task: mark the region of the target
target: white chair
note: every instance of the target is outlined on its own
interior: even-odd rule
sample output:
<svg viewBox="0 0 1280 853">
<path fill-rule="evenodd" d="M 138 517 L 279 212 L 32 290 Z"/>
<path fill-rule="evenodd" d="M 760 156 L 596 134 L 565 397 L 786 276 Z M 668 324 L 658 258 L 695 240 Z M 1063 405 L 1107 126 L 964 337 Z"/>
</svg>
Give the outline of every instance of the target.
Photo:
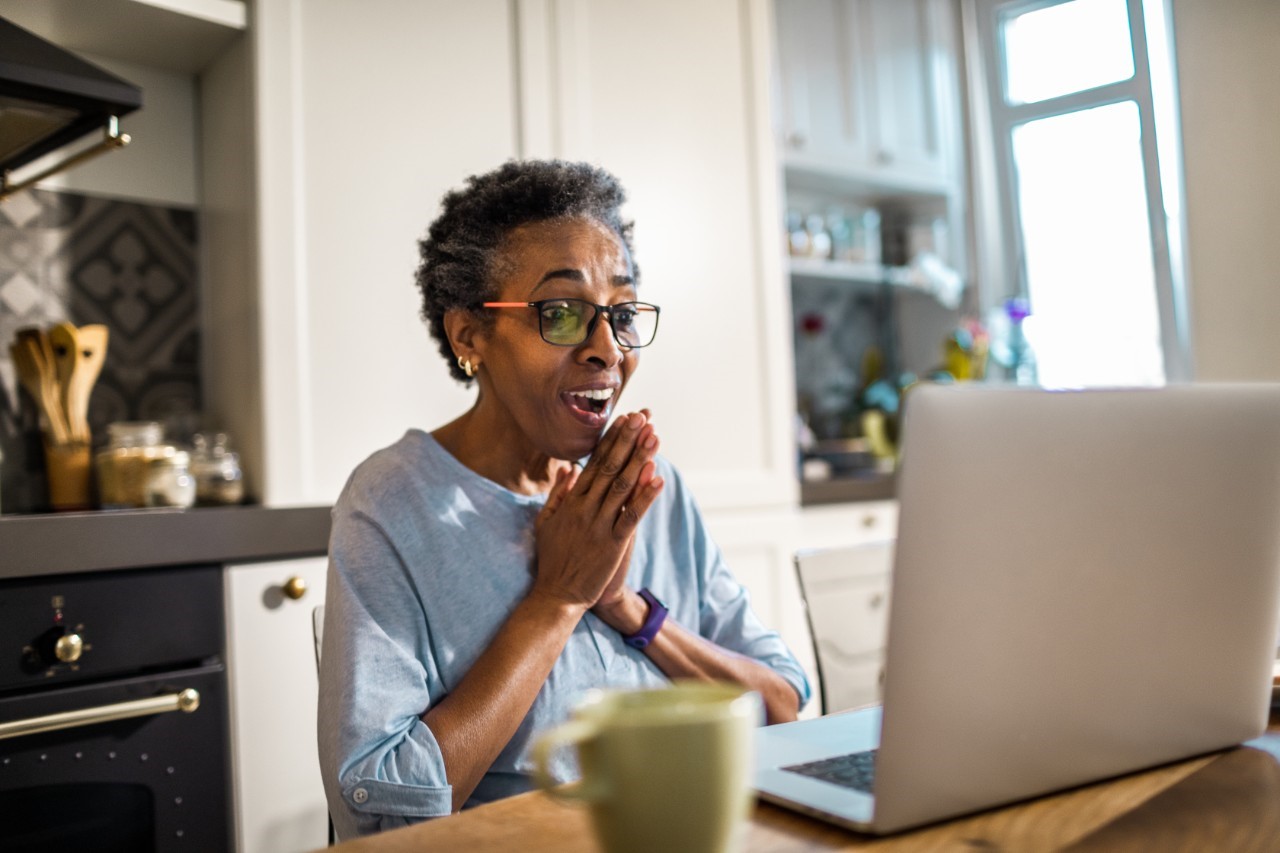
<svg viewBox="0 0 1280 853">
<path fill-rule="evenodd" d="M 889 577 L 892 565 L 893 541 L 882 541 L 846 547 L 798 552 L 795 557 L 797 576 L 814 647 L 819 685 L 820 711 L 827 714 L 880 702 L 889 597 Z"/>
<path fill-rule="evenodd" d="M 321 656 L 321 649 L 323 634 L 324 604 L 314 607 L 312 616 L 314 647 L 317 669 L 319 671 Z"/>
<path fill-rule="evenodd" d="M 324 625 L 324 605 L 318 605 L 313 610 L 312 618 L 314 647 L 317 669 L 319 673 Z M 333 846 L 336 842 L 335 832 L 331 814 L 328 821 L 328 837 L 329 845 Z"/>
</svg>

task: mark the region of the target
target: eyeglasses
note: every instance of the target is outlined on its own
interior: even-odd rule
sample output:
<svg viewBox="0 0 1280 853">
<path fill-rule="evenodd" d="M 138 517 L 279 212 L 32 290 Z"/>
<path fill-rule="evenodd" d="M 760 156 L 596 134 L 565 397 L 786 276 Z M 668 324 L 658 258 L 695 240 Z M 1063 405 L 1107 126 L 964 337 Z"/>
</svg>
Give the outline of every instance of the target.
<svg viewBox="0 0 1280 853">
<path fill-rule="evenodd" d="M 601 315 L 606 317 L 619 346 L 626 349 L 645 347 L 652 343 L 656 334 L 660 309 L 656 305 L 640 302 L 628 302 L 605 306 L 574 298 L 554 298 L 530 302 L 483 302 L 484 308 L 533 308 L 537 310 L 541 336 L 544 341 L 557 346 L 575 346 L 581 344 L 591 336 Z"/>
</svg>

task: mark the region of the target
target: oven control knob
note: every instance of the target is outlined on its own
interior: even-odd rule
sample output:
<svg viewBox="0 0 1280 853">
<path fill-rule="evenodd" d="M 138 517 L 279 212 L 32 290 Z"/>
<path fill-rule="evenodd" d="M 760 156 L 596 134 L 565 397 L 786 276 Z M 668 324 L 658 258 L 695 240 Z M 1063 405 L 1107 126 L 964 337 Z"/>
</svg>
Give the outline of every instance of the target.
<svg viewBox="0 0 1280 853">
<path fill-rule="evenodd" d="M 82 638 L 77 633 L 70 633 L 58 638 L 55 643 L 54 650 L 56 658 L 63 663 L 70 663 L 78 661 L 82 654 L 84 647 Z"/>
</svg>

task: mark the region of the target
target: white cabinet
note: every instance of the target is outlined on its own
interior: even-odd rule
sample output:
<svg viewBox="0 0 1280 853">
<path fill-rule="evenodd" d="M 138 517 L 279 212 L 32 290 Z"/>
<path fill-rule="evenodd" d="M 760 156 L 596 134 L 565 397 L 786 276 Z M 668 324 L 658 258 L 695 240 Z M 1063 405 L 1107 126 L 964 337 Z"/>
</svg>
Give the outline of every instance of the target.
<svg viewBox="0 0 1280 853">
<path fill-rule="evenodd" d="M 798 172 L 841 175 L 877 188 L 945 192 L 957 176 L 959 67 L 954 6 L 945 0 L 776 0 L 779 85 L 778 117 L 787 167 Z"/>
<path fill-rule="evenodd" d="M 230 685 L 232 725 L 232 763 L 238 853 L 285 853 L 315 849 L 327 845 L 328 813 L 320 776 L 316 730 L 318 683 L 312 624 L 313 609 L 323 604 L 327 561 L 324 557 L 227 566 L 224 577 L 227 612 L 227 660 Z"/>
<path fill-rule="evenodd" d="M 862 5 L 840 0 L 776 0 L 776 29 L 778 45 L 779 119 L 782 131 L 782 145 L 788 164 L 838 165 L 850 169 L 869 169 L 873 163 L 873 142 L 869 125 L 871 110 L 868 100 L 871 90 L 865 84 L 872 74 L 866 67 L 871 58 L 858 41 L 862 29 L 854 25 Z"/>
<path fill-rule="evenodd" d="M 243 440 L 246 470 L 257 496 L 271 505 L 332 502 L 355 465 L 371 452 L 396 440 L 410 426 L 432 428 L 463 411 L 471 396 L 452 381 L 425 328 L 413 279 L 419 241 L 446 190 L 519 154 L 514 4 L 492 3 L 314 0 L 260 0 L 252 5 L 249 43 L 226 53 L 203 80 L 203 119 L 218 144 L 206 147 L 202 172 L 210 223 L 206 229 L 207 395 L 210 407 Z"/>
</svg>

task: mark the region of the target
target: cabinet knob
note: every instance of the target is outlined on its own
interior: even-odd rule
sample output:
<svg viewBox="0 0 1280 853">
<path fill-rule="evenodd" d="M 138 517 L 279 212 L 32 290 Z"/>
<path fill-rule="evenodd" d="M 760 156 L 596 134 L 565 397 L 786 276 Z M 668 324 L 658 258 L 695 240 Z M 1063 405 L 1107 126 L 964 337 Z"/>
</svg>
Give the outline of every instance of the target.
<svg viewBox="0 0 1280 853">
<path fill-rule="evenodd" d="M 894 155 L 890 150 L 881 149 L 876 152 L 876 160 L 879 165 L 883 166 L 887 166 L 893 163 L 894 159 Z"/>
<path fill-rule="evenodd" d="M 789 132 L 786 137 L 787 146 L 793 149 L 799 149 L 804 147 L 807 143 L 807 139 L 804 134 L 797 132 Z"/>
<path fill-rule="evenodd" d="M 299 576 L 292 576 L 281 587 L 283 594 L 287 597 L 293 600 L 300 600 L 306 593 L 308 588 L 305 580 Z"/>
<path fill-rule="evenodd" d="M 873 514 L 867 514 L 862 517 L 861 523 L 864 528 L 869 529 L 875 527 L 877 523 L 877 517 Z"/>
<path fill-rule="evenodd" d="M 84 647 L 82 638 L 77 633 L 71 633 L 58 638 L 55 643 L 54 650 L 56 658 L 63 663 L 72 663 L 78 661 L 82 654 Z"/>
</svg>

